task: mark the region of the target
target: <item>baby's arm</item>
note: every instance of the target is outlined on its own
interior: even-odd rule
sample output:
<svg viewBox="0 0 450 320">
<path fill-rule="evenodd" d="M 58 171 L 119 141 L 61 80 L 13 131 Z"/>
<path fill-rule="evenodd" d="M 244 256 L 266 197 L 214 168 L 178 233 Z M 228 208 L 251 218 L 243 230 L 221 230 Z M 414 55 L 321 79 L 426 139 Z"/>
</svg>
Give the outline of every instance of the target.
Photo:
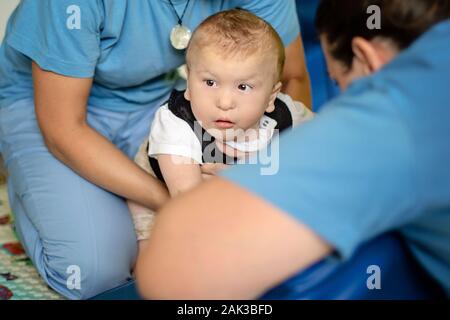
<svg viewBox="0 0 450 320">
<path fill-rule="evenodd" d="M 193 160 L 186 157 L 162 154 L 157 156 L 160 168 L 165 180 L 171 196 L 171 198 L 182 192 L 186 191 L 200 183 L 202 180 L 202 173 L 200 169 L 200 165 Z M 154 222 L 155 215 L 153 211 L 135 202 L 128 200 L 127 203 L 133 219 L 138 241 L 139 239 L 139 248 L 140 252 L 145 245 L 150 235 L 151 228 Z M 139 156 L 136 157 L 136 162 L 144 168 L 144 170 L 148 171 L 148 164 L 144 165 L 145 162 L 149 162 L 145 152 L 145 160 L 141 162 Z M 144 156 L 140 158 L 143 160 Z"/>
<path fill-rule="evenodd" d="M 173 197 L 194 187 L 202 181 L 202 174 L 200 166 L 195 160 L 182 156 L 163 154 L 157 155 L 157 157 L 160 168 L 170 194 Z"/>
</svg>

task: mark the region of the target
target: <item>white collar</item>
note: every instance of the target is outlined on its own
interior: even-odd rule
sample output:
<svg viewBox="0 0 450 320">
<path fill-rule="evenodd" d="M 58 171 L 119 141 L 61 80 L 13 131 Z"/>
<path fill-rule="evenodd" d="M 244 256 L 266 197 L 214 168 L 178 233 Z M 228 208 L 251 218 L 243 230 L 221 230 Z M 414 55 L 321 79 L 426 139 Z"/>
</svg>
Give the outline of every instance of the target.
<svg viewBox="0 0 450 320">
<path fill-rule="evenodd" d="M 239 151 L 244 152 L 249 152 L 247 153 L 255 152 L 264 148 L 268 145 L 272 138 L 274 133 L 274 130 L 277 124 L 277 121 L 265 115 L 264 114 L 260 121 L 259 126 L 258 139 L 250 141 L 240 141 L 238 142 L 230 140 L 225 142 L 225 144 Z"/>
</svg>

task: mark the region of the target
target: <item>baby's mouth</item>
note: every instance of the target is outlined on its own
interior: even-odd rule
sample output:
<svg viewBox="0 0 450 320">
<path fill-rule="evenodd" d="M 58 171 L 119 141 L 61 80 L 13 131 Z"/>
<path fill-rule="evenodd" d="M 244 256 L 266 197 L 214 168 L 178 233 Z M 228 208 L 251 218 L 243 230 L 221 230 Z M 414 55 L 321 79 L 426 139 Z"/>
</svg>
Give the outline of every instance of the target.
<svg viewBox="0 0 450 320">
<path fill-rule="evenodd" d="M 234 127 L 235 125 L 235 123 L 227 119 L 219 119 L 215 121 L 214 122 L 215 126 L 221 129 L 229 129 Z"/>
</svg>

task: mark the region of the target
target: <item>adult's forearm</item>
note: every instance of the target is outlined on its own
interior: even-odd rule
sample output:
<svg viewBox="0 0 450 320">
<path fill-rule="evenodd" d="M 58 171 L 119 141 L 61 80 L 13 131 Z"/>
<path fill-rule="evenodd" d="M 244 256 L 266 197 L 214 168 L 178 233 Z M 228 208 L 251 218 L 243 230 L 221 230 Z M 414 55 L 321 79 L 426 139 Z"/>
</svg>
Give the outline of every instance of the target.
<svg viewBox="0 0 450 320">
<path fill-rule="evenodd" d="M 293 42 L 286 47 L 286 59 L 283 72 L 282 79 L 283 86 L 282 91 L 290 95 L 293 99 L 301 102 L 309 108 L 312 108 L 312 100 L 310 78 L 307 68 L 302 39 L 300 33 Z"/>
<path fill-rule="evenodd" d="M 284 83 L 282 91 L 291 96 L 292 99 L 301 102 L 310 109 L 312 109 L 312 98 L 310 80 L 308 75 L 301 79 L 299 78 L 292 78 Z"/>
<path fill-rule="evenodd" d="M 71 168 L 80 175 L 91 182 L 113 193 L 141 204 L 151 209 L 156 210 L 166 202 L 169 198 L 168 192 L 164 185 L 143 170 L 132 161 L 109 141 L 93 129 L 86 125 L 81 125 L 75 129 L 64 133 L 64 136 L 51 143 L 47 143 L 50 150 L 57 158 Z"/>
</svg>

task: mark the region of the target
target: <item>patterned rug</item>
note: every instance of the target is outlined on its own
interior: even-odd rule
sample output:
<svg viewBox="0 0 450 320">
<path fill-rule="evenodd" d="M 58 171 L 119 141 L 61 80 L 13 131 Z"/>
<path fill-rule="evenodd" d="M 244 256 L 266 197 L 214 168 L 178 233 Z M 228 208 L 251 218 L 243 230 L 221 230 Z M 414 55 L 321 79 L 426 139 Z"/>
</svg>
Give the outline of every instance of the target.
<svg viewBox="0 0 450 320">
<path fill-rule="evenodd" d="M 12 222 L 13 218 L 8 203 L 7 188 L 3 177 L 0 174 L 0 300 L 59 300 L 64 298 L 46 285 L 35 269 L 31 261 L 26 255 L 15 234 L 12 228 Z"/>
</svg>

